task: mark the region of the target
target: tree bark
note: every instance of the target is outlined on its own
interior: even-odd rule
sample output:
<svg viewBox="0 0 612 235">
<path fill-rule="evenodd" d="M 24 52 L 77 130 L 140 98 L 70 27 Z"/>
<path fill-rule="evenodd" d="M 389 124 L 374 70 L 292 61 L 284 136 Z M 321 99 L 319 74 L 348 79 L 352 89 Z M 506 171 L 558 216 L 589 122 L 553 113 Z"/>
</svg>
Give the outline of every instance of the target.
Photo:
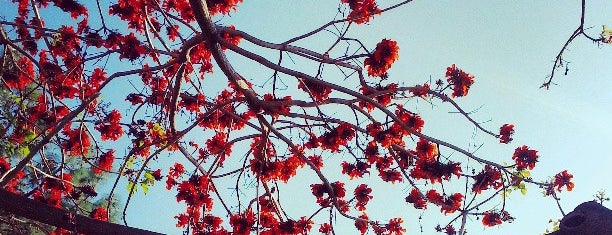
<svg viewBox="0 0 612 235">
<path fill-rule="evenodd" d="M 71 213 L 67 211 L 50 206 L 0 189 L 0 210 L 25 218 L 53 226 L 59 227 L 67 230 L 90 235 L 124 234 L 143 235 L 161 235 L 161 233 L 154 232 L 106 222 L 97 220 L 84 216 Z"/>
</svg>

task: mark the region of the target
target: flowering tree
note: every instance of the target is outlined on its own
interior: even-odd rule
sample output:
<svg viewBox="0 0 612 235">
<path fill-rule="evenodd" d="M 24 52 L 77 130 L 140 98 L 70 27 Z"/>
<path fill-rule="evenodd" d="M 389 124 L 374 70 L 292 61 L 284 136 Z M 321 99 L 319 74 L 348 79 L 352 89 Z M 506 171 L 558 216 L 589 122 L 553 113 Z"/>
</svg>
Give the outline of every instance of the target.
<svg viewBox="0 0 612 235">
<path fill-rule="evenodd" d="M 68 211 L 71 223 L 55 223 L 54 235 L 86 230 L 70 216 L 84 214 L 106 222 L 112 209 L 122 211 L 123 221 L 131 199 L 137 190 L 146 191 L 159 181 L 176 194 L 177 201 L 185 205 L 185 212 L 175 215 L 177 226 L 192 234 L 301 234 L 314 233 L 333 234 L 337 216 L 351 222 L 359 233 L 404 234 L 406 222 L 400 217 L 370 218 L 368 205 L 381 182 L 411 187 L 404 199 L 408 210 L 439 210 L 450 218 L 435 229 L 446 234 L 464 234 L 467 217 L 479 218 L 484 226 L 494 226 L 514 219 L 505 208 L 504 195 L 513 190 L 524 190 L 527 183 L 544 189 L 546 195 L 558 201 L 557 193 L 574 187 L 571 174 L 564 170 L 548 180 L 531 179 L 530 173 L 538 164 L 538 151 L 521 144 L 500 161 L 479 155 L 423 131 L 426 120 L 404 104 L 418 100 L 449 104 L 474 127 L 503 144 L 511 144 L 515 125 L 499 123 L 499 129 L 487 130 L 455 101 L 466 97 L 477 79 L 458 65 L 449 65 L 442 77 L 430 83 L 406 85 L 394 78 L 390 69 L 400 56 L 400 48 L 395 40 L 382 38 L 374 46 L 348 36 L 350 31 L 380 15 L 411 2 L 407 0 L 383 7 L 373 0 L 340 0 L 339 17 L 315 29 L 282 42 L 270 42 L 231 26 L 219 25 L 212 18 L 240 11 L 241 0 L 165 0 L 161 1 L 121 0 L 107 8 L 99 0 L 82 4 L 73 0 L 13 0 L 17 10 L 15 20 L 1 20 L 0 39 L 2 46 L 2 97 L 0 187 L 9 192 Z M 283 190 L 303 175 L 314 176 L 302 191 L 311 195 L 315 213 L 288 214 L 280 198 L 287 193 Z M 272 74 L 269 79 L 237 69 L 228 55 L 246 59 L 266 68 Z M 335 35 L 322 50 L 298 46 L 303 41 L 316 40 L 327 31 Z M 562 49 L 556 61 L 575 37 L 583 35 L 596 42 L 611 42 L 609 29 L 596 38 L 586 35 L 582 25 Z M 117 208 L 115 198 L 121 182 L 127 182 L 127 199 L 123 208 Z M 74 177 L 76 170 L 91 172 L 97 180 L 83 182 Z M 110 187 L 97 187 L 99 178 L 110 178 Z M 502 201 L 501 206 L 484 208 L 496 199 Z M 41 16 L 44 11 L 54 12 L 55 17 L 46 19 Z M 130 79 L 131 88 L 113 85 Z M 235 186 L 229 191 L 222 190 L 228 185 Z"/>
</svg>

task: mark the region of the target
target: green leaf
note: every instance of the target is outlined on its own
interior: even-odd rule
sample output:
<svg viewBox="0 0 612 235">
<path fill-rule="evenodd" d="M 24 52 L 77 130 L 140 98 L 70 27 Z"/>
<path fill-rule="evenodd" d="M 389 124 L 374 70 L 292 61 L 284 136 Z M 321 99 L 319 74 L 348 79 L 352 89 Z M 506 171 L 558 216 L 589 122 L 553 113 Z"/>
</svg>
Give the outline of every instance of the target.
<svg viewBox="0 0 612 235">
<path fill-rule="evenodd" d="M 526 195 L 527 193 L 527 189 L 526 188 L 522 188 L 521 191 L 522 195 Z"/>
<path fill-rule="evenodd" d="M 524 195 L 526 195 L 527 191 L 526 187 L 524 183 L 520 183 L 517 188 L 520 189 L 521 193 Z"/>
<path fill-rule="evenodd" d="M 521 170 L 520 172 L 519 170 L 518 176 L 522 178 L 529 178 L 530 176 L 530 171 L 526 170 Z"/>
<path fill-rule="evenodd" d="M 148 193 L 148 186 L 150 186 L 146 183 L 145 182 L 141 183 L 141 186 L 145 195 Z"/>
<path fill-rule="evenodd" d="M 134 157 L 130 157 L 126 163 L 126 168 L 130 168 L 133 164 L 136 158 Z"/>
<path fill-rule="evenodd" d="M 136 192 L 137 190 L 137 188 L 136 188 L 134 183 L 130 181 L 129 181 L 126 188 L 129 194 L 132 194 Z"/>
<path fill-rule="evenodd" d="M 148 171 L 144 173 L 144 176 L 146 180 L 145 181 L 145 182 L 154 181 L 154 176 Z"/>
<path fill-rule="evenodd" d="M 26 134 L 26 135 L 24 139 L 25 142 L 28 143 L 35 139 L 37 136 L 34 132 L 30 131 L 29 130 Z"/>
<path fill-rule="evenodd" d="M 30 154 L 30 150 L 28 146 L 24 145 L 23 145 L 19 147 L 17 151 L 18 154 L 24 157 L 28 156 Z"/>
</svg>

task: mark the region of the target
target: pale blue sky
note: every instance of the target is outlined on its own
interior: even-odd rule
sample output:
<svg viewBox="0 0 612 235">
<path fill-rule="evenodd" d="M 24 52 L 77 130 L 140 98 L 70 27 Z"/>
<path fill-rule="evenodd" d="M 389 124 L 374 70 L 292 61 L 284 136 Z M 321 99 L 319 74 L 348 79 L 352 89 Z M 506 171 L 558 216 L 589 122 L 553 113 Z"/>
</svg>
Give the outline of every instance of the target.
<svg viewBox="0 0 612 235">
<path fill-rule="evenodd" d="M 513 123 L 517 128 L 511 145 L 502 145 L 479 132 L 472 138 L 473 129 L 466 120 L 447 112 L 452 110 L 447 106 L 438 102 L 435 108 L 424 102 L 409 102 L 410 107 L 421 112 L 426 119 L 425 132 L 450 141 L 461 147 L 474 149 L 473 144 L 485 143 L 477 153 L 488 159 L 500 162 L 511 162 L 511 155 L 515 147 L 525 144 L 539 151 L 540 162 L 532 174 L 534 178 L 544 180 L 565 169 L 574 174 L 575 190 L 569 193 L 561 193 L 561 204 L 567 213 L 581 202 L 591 200 L 598 190 L 603 189 L 612 194 L 611 174 L 608 168 L 612 163 L 612 157 L 605 147 L 612 146 L 612 124 L 608 121 L 612 114 L 612 75 L 609 70 L 612 53 L 610 45 L 597 46 L 582 38 L 575 40 L 566 53 L 565 59 L 571 61 L 569 75 L 556 77 L 557 85 L 548 90 L 538 89 L 550 71 L 554 57 L 579 22 L 580 0 L 563 1 L 416 1 L 373 19 L 370 24 L 354 27 L 348 34 L 361 40 L 371 48 L 384 37 L 396 40 L 400 47 L 400 58 L 390 70 L 391 80 L 411 85 L 442 78 L 446 67 L 454 63 L 476 76 L 475 82 L 468 96 L 457 100 L 467 110 L 479 109 L 473 116 L 480 121 L 489 121 L 484 126 L 495 131 L 503 123 Z M 245 1 L 232 16 L 220 19 L 221 24 L 234 24 L 237 28 L 269 41 L 280 42 L 315 28 L 333 18 L 337 7 L 337 1 Z M 483 228 L 480 221 L 468 221 L 469 234 L 542 234 L 548 226 L 548 220 L 562 217 L 552 198 L 543 198 L 540 189 L 529 185 L 526 197 L 516 192 L 508 198 L 507 209 L 516 218 L 515 222 L 492 228 Z M 420 233 L 419 220 L 420 212 L 402 202 L 408 188 L 404 184 L 388 185 L 380 184 L 369 211 L 371 217 L 383 219 L 393 216 L 403 216 L 408 234 L 433 234 L 433 228 L 437 223 L 446 224 L 453 216 L 442 216 L 434 206 L 424 214 L 421 222 L 424 232 Z M 143 207 L 141 203 L 148 204 L 165 199 L 156 191 L 129 207 L 134 214 L 133 225 L 147 227 L 159 231 L 173 233 L 172 226 L 173 222 L 166 213 L 157 213 L 157 209 Z M 598 34 L 602 24 L 612 24 L 612 3 L 603 1 L 589 1 L 585 26 L 592 27 L 591 34 Z M 285 207 L 299 215 L 311 213 L 303 205 L 315 202 L 311 194 L 303 189 L 283 191 L 288 194 L 282 199 Z M 257 81 L 268 77 L 270 73 L 259 74 L 261 67 L 234 59 L 237 70 L 250 79 Z M 330 44 L 326 34 L 315 40 L 306 40 L 298 45 L 323 49 Z M 339 217 L 337 229 L 338 234 L 352 234 L 356 232 L 352 224 Z M 301 170 L 307 177 L 289 182 L 309 184 L 308 170 Z M 174 210 L 174 206 L 163 204 L 164 209 Z M 275 54 L 270 54 L 270 59 L 275 61 Z M 497 205 L 490 205 L 482 210 L 490 209 Z M 142 214 L 151 215 L 149 220 Z M 379 1 L 384 6 L 388 1 Z"/>
<path fill-rule="evenodd" d="M 514 141 L 508 145 L 501 145 L 494 139 L 474 130 L 465 119 L 448 112 L 453 110 L 447 105 L 435 102 L 436 108 L 422 101 L 408 101 L 407 107 L 422 114 L 426 122 L 424 132 L 471 150 L 477 145 L 483 144 L 476 155 L 498 162 L 510 162 L 515 147 L 525 144 L 539 151 L 540 161 L 531 175 L 536 179 L 544 180 L 565 169 L 574 174 L 575 190 L 569 193 L 561 193 L 561 204 L 567 213 L 580 203 L 593 199 L 592 195 L 602 188 L 612 196 L 612 174 L 608 168 L 612 165 L 612 155 L 606 148 L 612 145 L 611 133 L 612 101 L 611 45 L 596 46 L 584 38 L 576 39 L 564 56 L 571 63 L 568 76 L 558 75 L 555 80 L 559 85 L 548 90 L 538 89 L 550 71 L 554 57 L 579 23 L 580 0 L 552 1 L 416 1 L 374 18 L 369 24 L 353 27 L 349 35 L 362 40 L 371 49 L 383 38 L 395 39 L 400 47 L 400 58 L 392 67 L 389 79 L 407 85 L 421 84 L 427 81 L 443 78 L 446 67 L 454 63 L 476 77 L 468 96 L 456 100 L 467 110 L 478 110 L 473 117 L 479 121 L 490 121 L 483 126 L 496 132 L 501 124 L 511 123 L 516 126 Z M 239 29 L 268 41 L 280 42 L 318 27 L 332 19 L 336 14 L 339 1 L 245 0 L 231 16 L 217 18 L 222 25 L 233 24 Z M 557 219 L 561 216 L 552 198 L 542 198 L 541 190 L 530 185 L 526 197 L 516 192 L 508 198 L 507 209 L 516 219 L 513 223 L 491 228 L 483 228 L 480 221 L 468 221 L 469 234 L 541 234 L 548 226 L 548 219 Z M 374 169 L 371 186 L 381 188 L 374 191 L 374 198 L 369 207 L 370 218 L 381 220 L 396 216 L 404 217 L 404 226 L 409 234 L 434 234 L 433 227 L 437 224 L 445 224 L 454 216 L 442 216 L 434 206 L 423 214 L 421 233 L 418 217 L 422 214 L 403 200 L 410 188 L 404 184 L 387 185 L 379 183 Z M 128 210 L 128 222 L 133 226 L 170 234 L 178 234 L 173 217 L 183 209 L 174 198 L 176 192 L 168 192 L 161 181 L 148 195 L 137 194 Z M 317 183 L 309 169 L 303 169 L 298 172 L 304 176 L 291 180 L 289 186 L 281 186 L 285 194 L 281 200 L 290 214 L 305 215 L 312 213 L 314 198 L 307 187 L 311 183 Z M 585 25 L 593 28 L 587 31 L 593 35 L 600 33 L 602 23 L 612 25 L 612 2 L 604 0 L 588 1 Z M 272 74 L 259 66 L 230 54 L 238 72 L 259 84 Z M 312 48 L 320 52 L 329 46 L 329 33 L 316 38 L 300 41 L 298 45 Z M 337 234 L 352 234 L 356 233 L 352 222 L 338 217 Z M 218 72 L 209 80 L 216 87 L 224 87 L 224 80 L 214 80 L 223 75 Z M 161 157 L 159 162 L 165 172 L 174 159 Z M 220 188 L 234 186 L 233 178 L 218 184 Z M 317 72 L 310 67 L 298 67 L 311 75 Z M 378 0 L 383 8 L 396 2 Z M 276 62 L 276 53 L 263 54 Z M 115 88 L 125 87 L 126 83 L 117 82 Z M 480 210 L 495 208 L 494 204 L 488 205 Z M 331 175 L 332 178 L 344 180 L 343 176 Z M 462 185 L 463 181 L 454 180 L 450 182 Z M 327 76 L 332 81 L 341 77 Z M 317 222 L 325 221 L 320 216 Z M 312 231 L 319 230 L 316 224 Z"/>
</svg>

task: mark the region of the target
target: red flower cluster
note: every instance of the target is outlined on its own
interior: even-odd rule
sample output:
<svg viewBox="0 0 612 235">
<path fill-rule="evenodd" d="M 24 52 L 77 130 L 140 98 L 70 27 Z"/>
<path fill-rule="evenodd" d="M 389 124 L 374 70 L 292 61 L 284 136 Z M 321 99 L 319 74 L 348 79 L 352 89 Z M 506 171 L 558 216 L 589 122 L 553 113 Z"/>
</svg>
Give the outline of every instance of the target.
<svg viewBox="0 0 612 235">
<path fill-rule="evenodd" d="M 500 213 L 493 211 L 485 211 L 484 214 L 482 221 L 483 225 L 490 227 L 495 226 L 500 224 L 504 221 L 511 221 L 514 219 L 507 211 L 503 211 Z"/>
<path fill-rule="evenodd" d="M 448 235 L 456 235 L 457 233 L 457 232 L 454 227 L 450 224 L 443 228 L 439 225 L 435 228 L 437 232 L 443 232 Z"/>
<path fill-rule="evenodd" d="M 394 90 L 398 88 L 398 84 L 392 83 L 384 87 L 378 84 L 374 87 L 362 87 L 361 90 L 363 95 L 368 96 L 374 96 L 373 99 L 383 106 L 386 106 L 390 104 L 392 100 L 394 94 Z M 358 104 L 360 108 L 366 108 L 369 112 L 376 107 L 372 104 L 361 100 Z M 387 91 L 387 94 L 378 94 L 383 91 Z"/>
<path fill-rule="evenodd" d="M 381 12 L 377 5 L 375 0 L 340 0 L 344 3 L 348 3 L 351 10 L 347 18 L 352 21 L 358 24 L 366 23 L 376 14 L 380 14 Z"/>
<path fill-rule="evenodd" d="M 230 129 L 231 130 L 237 130 L 242 129 L 245 125 L 245 123 L 237 118 L 241 118 L 247 121 L 251 118 L 249 112 L 241 114 L 237 113 L 234 106 L 230 105 L 226 105 L 221 108 L 216 110 L 197 125 L 206 128 L 220 130 Z M 232 92 L 224 89 L 218 97 L 216 101 L 217 104 L 223 103 L 228 101 L 232 96 Z"/>
<path fill-rule="evenodd" d="M 291 102 L 292 100 L 290 96 L 286 96 L 282 99 L 274 98 L 273 94 L 265 94 L 264 97 L 264 101 L 268 101 L 268 102 L 260 107 L 259 107 L 257 111 L 262 110 L 267 114 L 274 116 L 276 118 L 278 118 L 279 114 L 286 114 L 290 112 Z"/>
<path fill-rule="evenodd" d="M 370 174 L 369 170 L 370 166 L 368 163 L 361 161 L 357 161 L 356 163 L 352 164 L 345 161 L 341 163 L 342 169 L 342 173 L 345 174 L 349 175 L 350 179 L 352 179 L 356 177 L 358 178 L 362 178 L 364 174 Z"/>
<path fill-rule="evenodd" d="M 386 78 L 388 70 L 391 66 L 399 57 L 399 48 L 396 41 L 384 39 L 377 44 L 375 51 L 368 56 L 364 61 L 364 65 L 366 66 L 369 76 L 379 77 Z"/>
<path fill-rule="evenodd" d="M 231 155 L 232 149 L 233 144 L 227 143 L 227 135 L 223 132 L 217 132 L 214 136 L 206 141 L 207 151 L 208 149 L 209 154 L 215 155 L 219 155 L 219 159 L 218 161 L 221 166 L 225 160 L 225 158 Z"/>
<path fill-rule="evenodd" d="M 331 200 L 328 195 L 328 198 L 324 198 L 325 194 L 329 194 L 329 192 L 327 188 L 324 184 L 312 184 L 310 185 L 312 193 L 317 199 L 317 203 L 322 206 L 325 207 L 331 205 Z M 346 191 L 344 187 L 344 183 L 338 181 L 330 184 L 333 190 L 335 195 L 338 199 L 342 198 L 346 195 Z"/>
<path fill-rule="evenodd" d="M 309 80 L 303 80 L 298 84 L 298 88 L 310 94 L 314 100 L 314 101 L 319 102 L 326 100 L 331 92 L 331 87 L 327 86 L 323 84 L 316 83 Z"/>
<path fill-rule="evenodd" d="M 410 193 L 405 199 L 406 202 L 409 203 L 413 204 L 413 206 L 417 209 L 426 209 L 427 207 L 426 201 L 423 197 L 423 196 L 418 189 L 414 188 L 413 188 Z"/>
<path fill-rule="evenodd" d="M 397 182 L 401 182 L 402 180 L 402 175 L 400 171 L 391 169 L 392 170 L 379 170 L 379 176 L 383 181 L 388 182 L 394 183 Z"/>
<path fill-rule="evenodd" d="M 115 159 L 114 155 L 115 151 L 116 150 L 112 149 L 107 152 L 101 155 L 99 159 L 98 160 L 98 166 L 93 168 L 93 172 L 96 174 L 100 174 L 104 171 L 109 171 L 112 169 L 112 165 Z"/>
<path fill-rule="evenodd" d="M 227 33 L 222 33 L 221 36 L 222 38 L 231 44 L 235 46 L 237 46 L 240 42 L 242 38 L 239 36 L 233 36 Z M 235 26 L 233 25 L 231 25 L 227 27 L 229 29 L 235 31 Z M 226 47 L 222 45 L 222 49 L 224 50 L 227 49 Z"/>
<path fill-rule="evenodd" d="M 188 1 L 186 0 L 163 0 L 162 5 L 163 9 L 168 12 L 173 11 L 177 12 L 181 18 L 182 19 L 188 22 L 190 22 L 194 20 L 194 16 L 190 5 Z"/>
<path fill-rule="evenodd" d="M 34 66 L 32 62 L 26 57 L 21 57 L 17 62 L 19 69 L 17 70 L 17 74 L 15 74 L 15 71 L 5 70 L 2 74 L 3 79 L 6 83 L 8 87 L 14 89 L 23 90 L 27 85 L 31 83 L 34 76 Z"/>
<path fill-rule="evenodd" d="M 236 6 L 243 1 L 241 0 L 206 0 L 207 6 L 208 4 L 208 9 L 211 15 L 214 15 L 219 13 L 224 14 L 228 14 L 231 10 L 235 10 Z"/>
<path fill-rule="evenodd" d="M 97 208 L 91 211 L 90 216 L 91 218 L 102 221 L 108 221 L 108 213 L 105 208 L 101 207 L 97 207 Z"/>
<path fill-rule="evenodd" d="M 371 199 L 374 197 L 370 195 L 372 193 L 372 189 L 368 187 L 369 186 L 365 184 L 361 184 L 354 190 L 355 200 L 356 198 L 356 203 L 355 207 L 360 211 L 364 211 L 366 208 L 366 206 Z"/>
<path fill-rule="evenodd" d="M 211 211 L 213 202 L 212 199 L 208 193 L 209 189 L 209 178 L 206 176 L 201 176 L 193 175 L 189 180 L 181 182 L 178 186 L 178 192 L 176 196 L 178 202 L 184 201 L 190 207 L 196 208 L 198 209 L 203 208 L 208 211 Z"/>
<path fill-rule="evenodd" d="M 95 128 L 96 130 L 100 131 L 102 140 L 112 140 L 114 141 L 119 139 L 123 135 L 123 131 L 121 125 L 120 126 L 121 114 L 116 110 L 112 110 L 104 120 L 103 123 L 98 124 Z"/>
<path fill-rule="evenodd" d="M 393 218 L 386 224 L 385 228 L 387 232 L 386 234 L 393 235 L 401 235 L 405 233 L 407 231 L 401 225 L 403 222 L 404 221 L 400 218 Z"/>
<path fill-rule="evenodd" d="M 513 160 L 515 160 L 518 171 L 519 170 L 527 169 L 532 170 L 535 166 L 535 165 L 538 161 L 538 157 L 539 157 L 536 150 L 530 150 L 528 146 L 523 145 L 522 147 L 516 148 L 514 153 L 512 157 Z"/>
<path fill-rule="evenodd" d="M 185 171 L 184 167 L 183 165 L 179 163 L 175 163 L 172 167 L 170 167 L 167 177 L 166 184 L 167 184 L 166 188 L 169 190 L 174 186 L 177 184 L 176 179 L 180 177 Z"/>
<path fill-rule="evenodd" d="M 486 190 L 492 187 L 496 189 L 500 188 L 503 184 L 500 180 L 501 180 L 501 173 L 499 170 L 495 169 L 489 165 L 486 165 L 484 169 L 479 173 L 473 177 L 475 181 L 472 187 L 472 191 L 480 194 L 484 190 Z"/>
<path fill-rule="evenodd" d="M 150 14 L 151 9 L 157 9 L 156 3 L 152 1 L 140 0 L 119 0 L 117 4 L 111 5 L 109 9 L 109 14 L 119 16 L 122 20 L 127 22 L 130 29 L 135 29 L 139 32 L 143 32 L 145 28 L 146 22 L 146 17 L 149 17 L 149 19 L 153 25 L 160 25 L 154 17 L 150 17 L 145 10 L 145 8 L 148 9 Z"/>
<path fill-rule="evenodd" d="M 318 231 L 322 234 L 325 235 L 331 235 L 332 233 L 332 228 L 330 224 L 328 223 L 322 223 Z"/>
<path fill-rule="evenodd" d="M 417 132 L 421 132 L 423 125 L 424 127 L 424 122 L 422 118 L 417 114 L 411 112 L 405 109 L 400 105 L 398 105 L 395 114 L 402 122 L 404 124 L 413 130 Z M 411 134 L 409 130 L 404 129 L 399 123 L 394 122 L 391 128 L 394 132 L 401 133 L 401 135 L 406 136 Z"/>
<path fill-rule="evenodd" d="M 0 176 L 7 172 L 11 169 L 11 166 L 8 161 L 6 157 L 2 156 L 1 158 L 0 156 Z"/>
<path fill-rule="evenodd" d="M 421 159 L 427 161 L 435 161 L 435 159 L 438 155 L 438 149 L 436 144 L 430 142 L 426 139 L 422 138 L 421 137 L 417 143 L 416 148 L 417 156 Z"/>
<path fill-rule="evenodd" d="M 499 140 L 500 138 L 500 143 L 504 143 L 505 144 L 509 143 L 513 140 L 512 137 L 511 137 L 514 132 L 514 125 L 510 124 L 504 124 L 500 129 Z"/>
<path fill-rule="evenodd" d="M 88 135 L 83 128 L 79 128 L 72 130 L 68 124 L 62 132 L 68 139 L 62 143 L 62 150 L 66 152 L 70 156 L 74 156 L 85 155 L 88 153 L 91 143 Z"/>
<path fill-rule="evenodd" d="M 322 135 L 322 136 L 318 137 L 316 141 L 320 144 L 322 149 L 328 149 L 334 152 L 338 152 L 341 146 L 346 146 L 351 139 L 355 136 L 355 132 L 352 127 L 351 124 L 343 122 L 333 130 Z"/>
<path fill-rule="evenodd" d="M 416 86 L 415 89 L 411 89 L 410 91 L 414 96 L 419 97 L 426 98 L 429 94 L 430 88 L 429 84 L 425 83 L 425 84 Z"/>
<path fill-rule="evenodd" d="M 568 191 L 572 191 L 574 187 L 574 183 L 570 181 L 573 177 L 573 175 L 568 173 L 567 170 L 565 170 L 555 175 L 554 178 L 553 184 L 557 189 L 557 191 L 561 192 L 561 188 L 564 186 L 566 187 Z"/>
<path fill-rule="evenodd" d="M 474 76 L 467 73 L 460 69 L 456 68 L 455 63 L 453 65 L 447 68 L 446 75 L 447 80 L 449 84 L 453 85 L 453 90 L 452 97 L 459 97 L 466 96 L 470 87 L 474 82 Z"/>
<path fill-rule="evenodd" d="M 447 197 L 446 198 L 439 194 L 439 193 L 432 189 L 432 190 L 428 191 L 426 195 L 428 201 L 440 206 L 441 210 L 444 214 L 453 213 L 461 208 L 461 203 L 463 199 L 463 195 L 460 193 L 456 193 L 451 195 Z"/>
<path fill-rule="evenodd" d="M 200 94 L 192 95 L 185 93 L 184 93 L 180 95 L 181 99 L 178 105 L 185 108 L 187 110 L 191 112 L 200 112 L 200 107 L 204 106 L 206 104 L 205 97 L 204 95 Z"/>
<path fill-rule="evenodd" d="M 410 175 L 416 179 L 429 179 L 431 183 L 437 182 L 441 183 L 443 179 L 448 181 L 453 173 L 455 176 L 460 177 L 461 168 L 459 163 L 457 163 L 450 161 L 447 163 L 442 163 L 436 159 L 428 160 L 418 158 L 415 164 L 415 167 L 411 170 Z"/>
<path fill-rule="evenodd" d="M 141 55 L 145 54 L 145 47 L 144 47 L 139 39 L 135 37 L 134 33 L 130 33 L 129 35 L 120 37 L 119 40 L 122 43 L 118 43 L 120 51 L 119 54 L 120 54 L 119 58 L 121 59 L 126 58 L 131 61 L 138 59 Z"/>
<path fill-rule="evenodd" d="M 235 214 L 230 217 L 230 225 L 232 226 L 234 235 L 249 235 L 251 230 L 251 227 L 255 224 L 256 220 L 256 218 L 253 212 L 249 210 L 248 210 L 241 214 Z"/>
<path fill-rule="evenodd" d="M 7 185 L 3 188 L 9 192 L 17 194 L 18 192 L 17 186 L 18 186 L 20 181 L 24 176 L 25 178 L 25 172 L 21 171 L 17 173 L 17 175 L 10 181 L 9 181 Z M 11 169 L 11 166 L 6 157 L 2 156 L 0 156 L 0 176 L 4 175 L 7 172 Z"/>
<path fill-rule="evenodd" d="M 363 221 L 355 220 L 354 224 L 357 229 L 360 233 L 362 235 L 363 235 L 367 232 L 369 225 L 366 221 Z M 361 219 L 367 220 L 369 219 L 367 215 L 366 214 L 362 214 L 362 215 L 358 217 Z"/>
<path fill-rule="evenodd" d="M 38 190 L 34 191 L 33 198 L 36 200 L 61 209 L 61 204 L 63 196 L 68 196 L 73 191 L 74 187 L 70 182 L 72 181 L 72 176 L 68 173 L 63 173 L 62 175 L 57 177 L 59 179 L 46 177 L 42 181 L 42 191 Z"/>
</svg>

